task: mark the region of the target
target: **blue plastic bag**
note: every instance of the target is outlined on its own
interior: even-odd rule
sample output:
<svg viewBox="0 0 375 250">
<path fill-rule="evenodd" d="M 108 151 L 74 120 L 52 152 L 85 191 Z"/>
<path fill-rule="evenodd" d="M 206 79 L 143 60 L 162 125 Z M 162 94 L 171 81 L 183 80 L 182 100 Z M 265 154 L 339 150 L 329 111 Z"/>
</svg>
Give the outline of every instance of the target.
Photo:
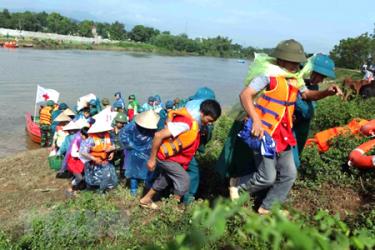
<svg viewBox="0 0 375 250">
<path fill-rule="evenodd" d="M 242 139 L 250 148 L 256 151 L 261 153 L 264 156 L 268 158 L 274 158 L 276 154 L 276 146 L 274 141 L 270 135 L 265 131 L 262 140 L 257 137 L 253 136 L 251 132 L 253 123 L 252 119 L 248 119 L 244 124 L 244 126 L 242 130 L 238 133 L 238 137 Z"/>
</svg>

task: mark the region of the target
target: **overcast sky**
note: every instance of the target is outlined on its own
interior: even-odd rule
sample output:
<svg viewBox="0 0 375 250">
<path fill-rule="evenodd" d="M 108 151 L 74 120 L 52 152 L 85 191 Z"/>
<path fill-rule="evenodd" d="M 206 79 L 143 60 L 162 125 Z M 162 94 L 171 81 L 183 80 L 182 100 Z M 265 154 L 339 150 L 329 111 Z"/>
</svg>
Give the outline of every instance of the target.
<svg viewBox="0 0 375 250">
<path fill-rule="evenodd" d="M 167 30 L 175 34 L 186 33 L 191 37 L 210 37 L 219 35 L 226 36 L 245 46 L 264 47 L 273 47 L 281 40 L 292 38 L 302 42 L 307 52 L 329 52 L 340 39 L 356 36 L 366 32 L 373 32 L 375 20 L 375 0 L 359 0 L 355 1 L 345 0 L 320 0 L 308 1 L 286 0 L 169 0 L 0 0 L 0 8 L 7 8 L 12 11 L 21 11 L 25 10 L 38 11 L 44 10 L 48 12 L 55 11 L 78 20 L 89 19 L 100 21 L 112 22 L 117 20 L 123 22 L 128 29 L 137 24 L 141 24 L 154 27 L 162 31 Z"/>
</svg>

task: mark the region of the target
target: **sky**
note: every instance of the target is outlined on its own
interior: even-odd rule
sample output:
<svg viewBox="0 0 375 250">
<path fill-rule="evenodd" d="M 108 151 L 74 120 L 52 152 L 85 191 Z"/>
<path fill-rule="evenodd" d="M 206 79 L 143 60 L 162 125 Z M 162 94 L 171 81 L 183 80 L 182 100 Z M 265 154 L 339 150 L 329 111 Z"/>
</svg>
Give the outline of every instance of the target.
<svg viewBox="0 0 375 250">
<path fill-rule="evenodd" d="M 167 30 L 174 34 L 186 33 L 191 37 L 213 37 L 219 35 L 229 37 L 235 42 L 245 46 L 251 46 L 261 48 L 274 48 L 278 42 L 282 40 L 293 38 L 301 42 L 307 52 L 314 53 L 318 52 L 327 53 L 342 39 L 357 36 L 366 32 L 372 33 L 374 29 L 375 17 L 375 7 L 374 0 L 318 0 L 308 1 L 286 0 L 154 0 L 0 0 L 0 9 L 6 8 L 12 11 L 45 11 L 50 12 L 55 11 L 78 20 L 89 19 L 104 22 L 113 22 L 117 20 L 124 23 L 128 31 L 135 25 L 140 24 L 153 27 L 163 31 Z"/>
</svg>

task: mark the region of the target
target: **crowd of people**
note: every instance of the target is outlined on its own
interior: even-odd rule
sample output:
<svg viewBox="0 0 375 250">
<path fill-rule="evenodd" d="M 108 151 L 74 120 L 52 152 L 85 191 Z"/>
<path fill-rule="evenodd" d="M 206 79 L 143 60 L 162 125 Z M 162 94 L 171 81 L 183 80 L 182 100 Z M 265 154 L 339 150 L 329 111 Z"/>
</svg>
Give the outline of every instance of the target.
<svg viewBox="0 0 375 250">
<path fill-rule="evenodd" d="M 126 104 L 120 92 L 115 93 L 112 106 L 108 98 L 103 98 L 100 102 L 97 98 L 87 101 L 73 112 L 64 103 L 56 104 L 49 100 L 40 112 L 40 127 L 42 135 L 42 147 L 51 146 L 51 157 L 64 157 L 56 177 L 72 176 L 72 193 L 84 189 L 96 189 L 102 192 L 115 188 L 122 179 L 126 178 L 131 195 L 138 196 L 138 183 L 143 182 L 147 191 L 139 202 L 141 206 L 153 209 L 158 207 L 154 200 L 156 194 L 165 190 L 170 190 L 178 201 L 188 203 L 192 201 L 197 192 L 200 180 L 198 160 L 194 157 L 198 151 L 202 151 L 211 138 L 214 122 L 221 116 L 221 108 L 215 97 L 215 92 L 203 86 L 192 96 L 186 99 L 177 99 L 163 103 L 159 95 L 151 96 L 141 106 L 134 95 L 130 95 Z M 257 211 L 261 214 L 268 214 L 273 204 L 285 201 L 297 175 L 297 170 L 300 165 L 299 157 L 306 141 L 317 101 L 328 96 L 343 94 L 335 83 L 320 91 L 318 85 L 326 78 L 335 78 L 334 62 L 325 54 L 316 54 L 307 59 L 302 44 L 292 39 L 279 43 L 274 50 L 272 55 L 257 54 L 251 66 L 240 96 L 240 101 L 245 112 L 237 118 L 217 164 L 216 171 L 223 172 L 225 177 L 230 177 L 229 184 L 230 199 L 236 200 L 242 192 L 256 193 L 260 191 L 266 191 L 266 195 Z"/>
<path fill-rule="evenodd" d="M 177 98 L 163 103 L 159 95 L 150 97 L 141 107 L 134 95 L 129 95 L 127 107 L 119 91 L 114 94 L 114 101 L 111 106 L 108 98 L 103 98 L 100 102 L 97 97 L 91 94 L 79 99 L 76 106 L 72 110 L 64 103 L 57 104 L 50 100 L 41 108 L 39 121 L 41 132 L 41 146 L 50 148 L 50 158 L 62 160 L 56 176 L 60 178 L 72 178 L 71 189 L 66 191 L 70 195 L 75 195 L 78 190 L 87 189 L 95 189 L 101 192 L 105 192 L 116 187 L 121 180 L 128 182 L 131 195 L 138 195 L 138 185 L 141 181 L 153 194 L 147 194 L 146 197 L 168 188 L 170 183 L 177 198 L 187 203 L 192 200 L 197 191 L 199 183 L 199 174 L 197 163 L 194 156 L 199 147 L 203 147 L 209 140 L 211 134 L 203 131 L 212 131 L 212 124 L 221 114 L 221 107 L 215 99 L 215 93 L 206 86 L 197 90 L 196 94 L 186 99 Z M 156 204 L 147 199 L 141 201 L 141 206 L 152 207 Z M 192 167 L 188 169 L 189 163 Z"/>
</svg>

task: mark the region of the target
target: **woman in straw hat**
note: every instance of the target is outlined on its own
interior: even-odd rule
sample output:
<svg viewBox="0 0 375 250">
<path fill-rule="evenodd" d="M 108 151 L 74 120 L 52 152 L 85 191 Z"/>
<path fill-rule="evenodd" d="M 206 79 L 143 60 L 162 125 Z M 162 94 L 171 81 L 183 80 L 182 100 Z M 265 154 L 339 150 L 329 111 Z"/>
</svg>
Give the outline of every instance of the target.
<svg viewBox="0 0 375 250">
<path fill-rule="evenodd" d="M 53 136 L 51 150 L 51 152 L 56 152 L 61 146 L 65 138 L 68 134 L 68 132 L 64 131 L 63 128 L 66 125 L 71 121 L 71 118 L 68 116 L 62 113 L 53 121 L 58 125 L 55 128 L 55 132 Z"/>
<path fill-rule="evenodd" d="M 110 138 L 109 131 L 113 129 L 110 123 L 102 119 L 98 119 L 90 128 L 88 131 L 89 136 L 86 140 L 82 142 L 80 150 L 80 155 L 84 157 L 87 161 L 85 164 L 85 181 L 88 186 L 93 187 L 98 187 L 101 192 L 111 189 L 117 186 L 118 180 L 114 166 L 110 162 L 113 157 L 113 153 L 108 153 L 111 149 L 113 145 Z"/>
<path fill-rule="evenodd" d="M 73 143 L 72 142 L 78 138 L 76 137 L 80 137 L 80 133 L 77 133 L 80 129 L 89 127 L 89 124 L 82 119 L 75 121 L 70 121 L 67 125 L 63 127 L 63 130 L 69 134 L 65 137 L 65 138 L 61 146 L 57 152 L 57 155 L 65 155 L 64 161 L 61 167 L 56 176 L 58 178 L 67 178 L 71 176 L 71 175 L 67 170 L 67 166 L 68 156 L 70 155 L 72 148 Z"/>
<path fill-rule="evenodd" d="M 154 111 L 150 110 L 137 115 L 135 118 L 135 122 L 129 123 L 125 128 L 120 131 L 120 141 L 123 145 L 125 149 L 125 161 L 124 165 L 125 171 L 125 177 L 130 179 L 130 190 L 133 197 L 137 194 L 138 185 L 138 181 L 145 181 L 147 177 L 148 171 L 146 164 L 150 154 L 151 150 L 153 137 L 156 130 L 158 122 L 160 118 Z"/>
</svg>

